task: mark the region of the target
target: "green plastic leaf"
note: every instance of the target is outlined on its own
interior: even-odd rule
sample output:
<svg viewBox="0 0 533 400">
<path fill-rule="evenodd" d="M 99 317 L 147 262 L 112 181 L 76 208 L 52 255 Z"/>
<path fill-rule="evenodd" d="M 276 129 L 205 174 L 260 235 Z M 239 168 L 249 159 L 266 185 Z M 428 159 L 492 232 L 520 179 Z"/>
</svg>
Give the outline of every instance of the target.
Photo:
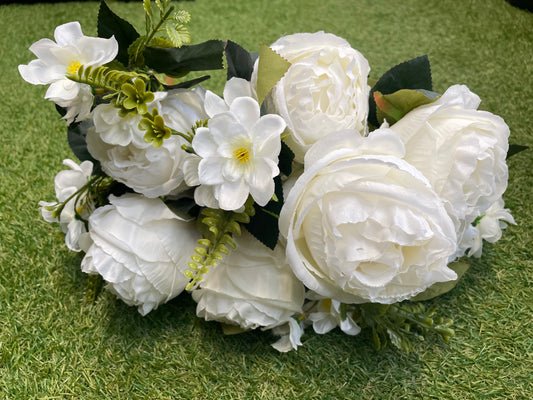
<svg viewBox="0 0 533 400">
<path fill-rule="evenodd" d="M 528 146 L 526 146 L 515 144 L 510 144 L 508 150 L 506 159 L 508 159 L 514 155 L 515 155 L 523 151 L 528 149 Z"/>
<path fill-rule="evenodd" d="M 277 83 L 285 74 L 291 65 L 291 63 L 285 59 L 265 44 L 261 44 L 259 55 L 258 70 L 257 92 L 259 105 L 260 103 L 261 105 L 268 94 Z"/>
<path fill-rule="evenodd" d="M 385 95 L 378 91 L 374 92 L 373 96 L 377 107 L 377 115 L 378 125 L 381 125 L 384 119 L 391 125 L 398 121 L 404 116 L 412 110 L 420 106 L 431 103 L 438 99 L 438 96 L 433 95 L 434 92 L 423 91 L 408 89 L 402 89 L 391 94 Z"/>
<path fill-rule="evenodd" d="M 177 215 L 185 220 L 191 220 L 197 217 L 201 208 L 195 203 L 194 198 L 184 197 L 179 199 L 171 200 L 166 200 L 165 203 L 169 209 Z"/>
<path fill-rule="evenodd" d="M 191 36 L 188 30 L 184 25 L 179 24 L 174 26 L 170 25 L 166 25 L 166 32 L 170 40 L 175 47 L 180 47 L 186 44 L 191 42 Z"/>
<path fill-rule="evenodd" d="M 294 153 L 289 146 L 282 141 L 281 146 L 281 150 L 279 156 L 279 163 L 278 165 L 280 170 L 285 176 L 289 176 L 292 171 L 292 163 L 295 157 Z"/>
<path fill-rule="evenodd" d="M 122 64 L 127 65 L 129 60 L 128 49 L 130 46 L 140 35 L 130 23 L 116 15 L 107 5 L 105 1 L 102 0 L 100 5 L 97 24 L 98 36 L 102 38 L 109 38 L 113 35 L 118 42 L 119 48 L 117 58 Z"/>
<path fill-rule="evenodd" d="M 225 48 L 225 53 L 227 64 L 227 81 L 234 77 L 241 78 L 250 81 L 253 70 L 253 63 L 252 58 L 249 52 L 235 42 L 228 41 Z"/>
<path fill-rule="evenodd" d="M 171 75 L 180 75 L 192 71 L 199 71 L 223 69 L 223 64 L 224 42 L 217 40 L 211 40 L 195 45 L 169 48 L 155 47 L 147 47 L 144 52 L 145 62 L 147 66 L 161 73 L 165 73 Z"/>
<path fill-rule="evenodd" d="M 428 56 L 424 55 L 407 61 L 397 65 L 385 73 L 372 88 L 369 98 L 369 111 L 368 122 L 375 126 L 379 126 L 377 117 L 376 102 L 375 104 L 373 93 L 377 91 L 383 94 L 390 94 L 403 89 L 420 89 L 432 91 L 432 83 L 431 70 Z"/>
<path fill-rule="evenodd" d="M 283 192 L 280 175 L 274 178 L 275 183 L 275 194 L 279 201 L 270 201 L 266 206 L 262 207 L 255 205 L 255 215 L 251 218 L 249 223 L 245 225 L 246 229 L 263 244 L 271 249 L 274 249 L 278 241 L 279 234 L 278 217 L 284 202 Z"/>
<path fill-rule="evenodd" d="M 181 88 L 187 89 L 192 87 L 208 79 L 210 79 L 210 75 L 203 75 L 203 76 L 190 80 L 182 82 L 178 84 L 172 85 L 164 85 L 165 89 L 167 90 L 171 90 Z"/>
<path fill-rule="evenodd" d="M 151 0 L 143 0 L 143 5 L 146 15 L 149 17 L 150 21 L 153 21 L 153 12 L 151 4 Z"/>
<path fill-rule="evenodd" d="M 452 263 L 447 266 L 456 272 L 458 277 L 457 279 L 453 281 L 436 283 L 423 292 L 414 297 L 409 301 L 423 301 L 428 300 L 446 293 L 454 288 L 462 277 L 470 267 L 469 263 L 462 261 L 457 261 Z"/>
<path fill-rule="evenodd" d="M 156 37 L 152 39 L 148 45 L 150 46 L 159 47 L 165 47 L 170 48 L 175 47 L 173 43 L 172 43 L 166 39 L 161 37 Z"/>
<path fill-rule="evenodd" d="M 94 167 L 93 172 L 94 176 L 102 173 L 101 171 L 100 164 L 97 160 L 92 157 L 87 148 L 86 137 L 88 129 L 93 126 L 92 122 L 88 121 L 81 121 L 83 122 L 75 123 L 71 124 L 68 128 L 67 133 L 68 142 L 71 149 L 76 156 L 80 161 L 85 161 L 87 160 L 93 162 Z"/>
</svg>

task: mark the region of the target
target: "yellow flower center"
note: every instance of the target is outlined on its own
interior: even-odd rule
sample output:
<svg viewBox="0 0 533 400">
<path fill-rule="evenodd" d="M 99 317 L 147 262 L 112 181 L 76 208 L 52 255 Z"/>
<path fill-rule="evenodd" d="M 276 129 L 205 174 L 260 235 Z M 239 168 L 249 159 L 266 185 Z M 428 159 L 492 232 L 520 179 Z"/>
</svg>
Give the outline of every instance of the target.
<svg viewBox="0 0 533 400">
<path fill-rule="evenodd" d="M 82 65 L 79 61 L 75 60 L 73 61 L 71 61 L 67 67 L 67 72 L 75 76 Z"/>
<path fill-rule="evenodd" d="M 233 153 L 236 159 L 241 163 L 246 163 L 249 159 L 250 157 L 249 152 L 246 148 L 242 147 L 234 151 Z"/>
</svg>

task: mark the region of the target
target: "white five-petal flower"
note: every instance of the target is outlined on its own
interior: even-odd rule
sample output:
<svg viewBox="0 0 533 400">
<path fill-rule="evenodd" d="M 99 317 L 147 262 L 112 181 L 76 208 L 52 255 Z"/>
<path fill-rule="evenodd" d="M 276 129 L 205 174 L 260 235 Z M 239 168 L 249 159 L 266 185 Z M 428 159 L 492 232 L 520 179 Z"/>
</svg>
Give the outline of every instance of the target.
<svg viewBox="0 0 533 400">
<path fill-rule="evenodd" d="M 75 112 L 70 111 L 65 118 L 70 122 L 74 119 L 75 115 L 79 114 L 78 119 L 87 118 L 88 110 L 87 104 L 92 104 L 92 96 L 82 84 L 72 81 L 66 77 L 68 73 L 75 74 L 81 66 L 101 66 L 113 60 L 118 52 L 118 43 L 114 37 L 108 39 L 84 36 L 79 22 L 71 22 L 56 27 L 54 34 L 55 42 L 47 38 L 41 39 L 30 46 L 29 50 L 38 57 L 27 65 L 19 65 L 18 69 L 23 79 L 28 82 L 35 85 L 50 85 L 44 97 L 63 107 L 75 107 Z"/>
<path fill-rule="evenodd" d="M 195 200 L 200 205 L 228 210 L 236 210 L 242 207 L 250 194 L 260 206 L 266 205 L 274 193 L 275 185 L 273 180 L 279 173 L 278 158 L 281 147 L 280 136 L 286 125 L 283 119 L 277 115 L 266 115 L 261 117 L 259 104 L 253 97 L 241 96 L 232 99 L 219 107 L 219 113 L 212 116 L 207 127 L 198 128 L 191 145 L 199 157 L 191 158 L 185 168 L 187 183 L 193 186 L 200 185 L 195 192 Z"/>
</svg>

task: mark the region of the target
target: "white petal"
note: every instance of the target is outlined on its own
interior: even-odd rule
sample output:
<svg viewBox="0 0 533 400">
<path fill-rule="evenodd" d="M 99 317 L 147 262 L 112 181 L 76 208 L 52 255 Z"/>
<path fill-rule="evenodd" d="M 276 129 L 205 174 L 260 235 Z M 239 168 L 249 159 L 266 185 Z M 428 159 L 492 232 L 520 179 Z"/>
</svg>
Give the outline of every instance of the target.
<svg viewBox="0 0 533 400">
<path fill-rule="evenodd" d="M 234 77 L 227 81 L 224 90 L 223 95 L 225 102 L 230 106 L 236 98 L 241 97 L 250 97 L 256 99 L 258 99 L 254 91 L 250 82 L 246 80 L 241 78 Z"/>
<path fill-rule="evenodd" d="M 201 157 L 204 158 L 215 156 L 218 154 L 218 147 L 217 143 L 213 140 L 212 129 L 202 127 L 198 128 L 192 142 L 192 146 L 197 154 Z"/>
<path fill-rule="evenodd" d="M 88 65 L 94 65 L 98 66 L 103 65 L 113 60 L 116 56 L 118 52 L 118 43 L 113 35 L 110 39 L 91 37 L 83 37 L 78 40 L 77 46 L 83 59 L 78 61 L 83 64 Z"/>
<path fill-rule="evenodd" d="M 217 95 L 210 91 L 206 91 L 205 97 L 205 101 L 204 105 L 206 113 L 211 117 L 212 117 L 220 113 L 227 112 L 229 108 L 224 100 Z"/>
<path fill-rule="evenodd" d="M 230 107 L 230 111 L 248 131 L 248 132 L 252 131 L 253 127 L 257 122 L 260 116 L 260 110 L 259 105 L 255 99 L 248 97 L 239 97 L 232 102 Z"/>
<path fill-rule="evenodd" d="M 54 33 L 54 37 L 58 45 L 63 46 L 75 46 L 78 39 L 84 36 L 81 29 L 80 23 L 76 21 L 57 26 Z"/>
<path fill-rule="evenodd" d="M 248 185 L 245 184 L 243 180 L 233 182 L 226 182 L 222 184 L 217 188 L 219 188 L 218 195 L 215 193 L 220 205 L 220 208 L 229 211 L 238 209 L 243 206 L 249 194 L 249 190 Z"/>
<path fill-rule="evenodd" d="M 223 158 L 210 157 L 212 158 L 203 159 L 200 161 L 198 169 L 198 175 L 200 184 L 215 185 L 224 183 L 222 172 L 223 165 L 225 164 Z"/>
</svg>

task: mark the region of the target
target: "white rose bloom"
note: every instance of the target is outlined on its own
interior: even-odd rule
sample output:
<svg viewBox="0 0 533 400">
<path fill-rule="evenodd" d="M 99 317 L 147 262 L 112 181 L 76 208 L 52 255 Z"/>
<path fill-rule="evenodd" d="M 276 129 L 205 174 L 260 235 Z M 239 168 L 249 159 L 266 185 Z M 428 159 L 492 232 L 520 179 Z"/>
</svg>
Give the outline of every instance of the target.
<svg viewBox="0 0 533 400">
<path fill-rule="evenodd" d="M 120 109 L 111 103 L 106 104 L 100 104 L 94 108 L 92 117 L 96 133 L 98 133 L 100 139 L 107 144 L 112 145 L 127 146 L 134 140 L 142 147 L 149 147 L 143 140 L 144 132 L 140 130 L 138 126 L 142 118 L 141 115 L 131 113 L 122 118 L 119 114 Z"/>
<path fill-rule="evenodd" d="M 325 298 L 332 298 L 344 303 L 376 302 L 389 304 L 401 301 L 416 295 L 435 283 L 456 279 L 456 273 L 447 267 L 448 259 L 456 250 L 454 226 L 439 198 L 422 174 L 402 159 L 404 148 L 399 138 L 392 130 L 380 129 L 363 138 L 355 131 L 338 132 L 318 141 L 305 156 L 305 169 L 288 194 L 280 215 L 280 231 L 287 241 L 287 256 L 294 273 L 307 287 Z"/>
<path fill-rule="evenodd" d="M 305 153 L 312 144 L 329 133 L 345 129 L 354 129 L 362 133 L 365 131 L 368 112 L 368 99 L 370 88 L 366 82 L 370 69 L 368 61 L 361 53 L 351 47 L 346 40 L 332 34 L 321 32 L 314 33 L 298 33 L 280 38 L 269 47 L 292 63 L 286 74 L 275 87 L 265 103 L 268 112 L 280 114 L 286 121 L 291 134 L 285 141 L 294 152 L 296 161 L 303 162 Z"/>
<path fill-rule="evenodd" d="M 192 297 L 197 303 L 197 315 L 202 318 L 239 326 L 245 329 L 254 329 L 258 327 L 269 329 L 289 321 L 293 315 L 301 312 L 305 294 L 305 289 L 302 283 L 296 279 L 287 262 L 283 251 L 278 245 L 273 251 L 264 246 L 250 234 L 244 231 L 242 236 L 236 238 L 237 248 L 222 259 L 216 267 L 212 267 L 200 284 L 199 288 L 192 292 Z"/>
<path fill-rule="evenodd" d="M 55 176 L 55 191 L 58 202 L 63 202 L 68 201 L 61 212 L 58 218 L 53 218 L 51 212 L 45 208 L 57 205 L 57 202 L 39 202 L 44 220 L 48 222 L 59 222 L 65 235 L 65 243 L 69 249 L 77 252 L 81 251 L 79 240 L 87 231 L 84 222 L 75 217 L 77 213 L 84 218 L 88 218 L 94 207 L 90 198 L 87 197 L 87 192 L 82 193 L 78 196 L 75 196 L 68 200 L 72 196 L 80 189 L 87 184 L 91 177 L 94 164 L 90 161 L 85 161 L 78 165 L 73 160 L 67 159 L 62 163 L 72 169 L 61 171 Z"/>
<path fill-rule="evenodd" d="M 82 262 L 83 273 L 100 274 L 107 283 L 107 288 L 130 306 L 137 306 L 140 313 L 144 315 L 181 293 L 189 282 L 184 274 L 188 267 L 191 252 L 200 236 L 194 222 L 186 222 L 170 211 L 160 199 L 149 199 L 140 195 L 130 193 L 120 197 L 110 196 L 110 204 L 96 209 L 89 219 L 89 233 L 93 243 L 88 250 Z"/>
<path fill-rule="evenodd" d="M 469 235 L 467 231 L 474 220 L 481 215 L 502 196 L 507 187 L 508 173 L 506 162 L 508 147 L 509 128 L 501 118 L 488 112 L 477 110 L 481 99 L 465 86 L 455 85 L 449 88 L 436 102 L 414 109 L 391 127 L 399 134 L 406 147 L 405 160 L 421 171 L 433 186 L 437 194 L 443 199 L 445 206 L 455 225 L 459 242 Z"/>
<path fill-rule="evenodd" d="M 198 156 L 188 158 L 184 167 L 186 183 L 190 186 L 198 186 L 194 194 L 196 203 L 203 206 L 228 210 L 238 210 L 243 206 L 249 195 L 262 207 L 271 200 L 275 190 L 274 177 L 279 176 L 278 159 L 281 148 L 280 136 L 287 125 L 280 116 L 271 114 L 260 116 L 260 107 L 253 97 L 238 97 L 232 101 L 228 111 L 217 114 L 210 118 L 207 127 L 198 128 L 191 145 Z"/>
<path fill-rule="evenodd" d="M 29 49 L 38 57 L 27 65 L 18 65 L 19 72 L 24 80 L 35 85 L 50 85 L 46 93 L 45 98 L 55 102 L 60 106 L 70 108 L 65 118 L 69 123 L 73 121 L 77 113 L 81 113 L 77 119 L 83 119 L 87 117 L 87 112 L 92 104 L 93 98 L 85 85 L 72 81 L 66 77 L 67 73 L 76 74 L 81 66 L 101 66 L 113 60 L 118 52 L 118 43 L 113 36 L 108 39 L 84 36 L 79 22 L 71 22 L 56 27 L 54 34 L 55 42 L 49 39 L 42 39 L 31 45 Z"/>
<path fill-rule="evenodd" d="M 123 183 L 137 192 L 151 198 L 177 193 L 187 188 L 184 181 L 182 166 L 188 155 L 180 146 L 189 142 L 176 134 L 164 140 L 162 146 L 155 149 L 152 144 L 144 141 L 144 132 L 137 127 L 141 118 L 139 115 L 120 118 L 117 112 L 108 105 L 102 107 L 98 105 L 95 117 L 95 128 L 89 130 L 87 134 L 87 141 L 88 149 L 92 156 L 101 163 L 103 171 L 114 179 Z M 182 89 L 169 92 L 165 97 L 156 92 L 156 102 L 151 103 L 157 107 L 166 124 L 171 128 L 181 132 L 188 132 L 196 122 L 207 117 L 203 109 L 203 97 L 201 92 Z"/>
</svg>

